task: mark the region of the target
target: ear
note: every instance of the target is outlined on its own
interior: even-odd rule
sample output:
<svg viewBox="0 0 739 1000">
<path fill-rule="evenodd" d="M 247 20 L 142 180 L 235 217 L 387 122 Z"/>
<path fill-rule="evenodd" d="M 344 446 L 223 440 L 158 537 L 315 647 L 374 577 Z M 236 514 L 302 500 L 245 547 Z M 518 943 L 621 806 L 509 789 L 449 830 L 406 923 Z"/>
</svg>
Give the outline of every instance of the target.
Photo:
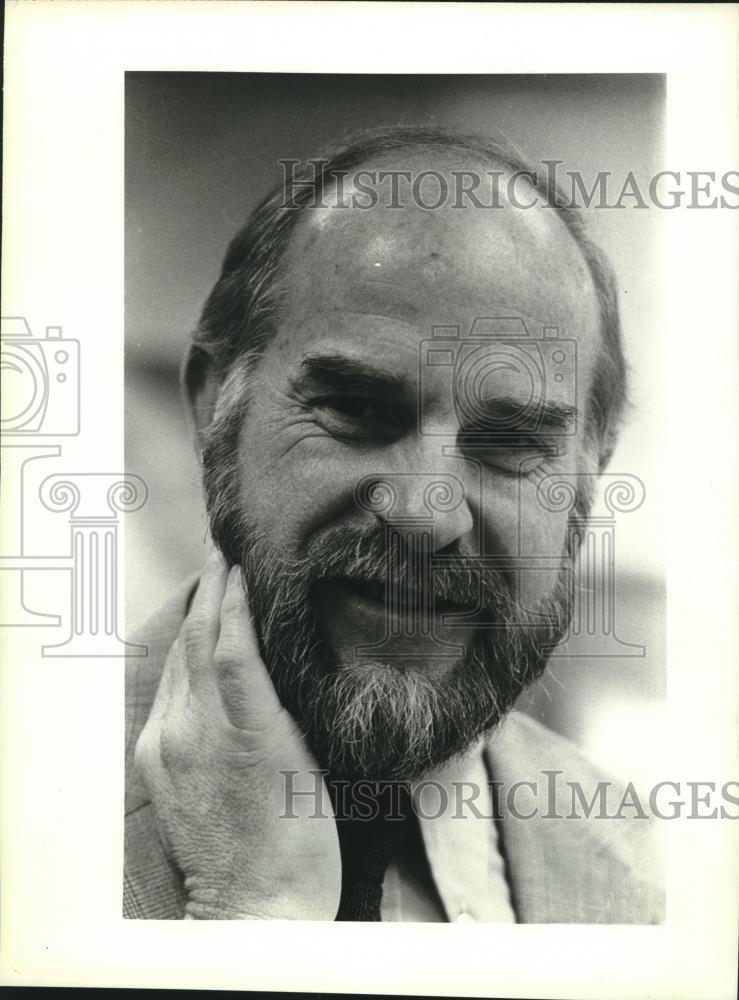
<svg viewBox="0 0 739 1000">
<path fill-rule="evenodd" d="M 182 382 L 188 410 L 197 442 L 199 453 L 202 449 L 204 434 L 212 421 L 219 393 L 220 385 L 215 373 L 215 367 L 209 353 L 200 346 L 192 345 L 185 359 L 182 372 Z"/>
</svg>

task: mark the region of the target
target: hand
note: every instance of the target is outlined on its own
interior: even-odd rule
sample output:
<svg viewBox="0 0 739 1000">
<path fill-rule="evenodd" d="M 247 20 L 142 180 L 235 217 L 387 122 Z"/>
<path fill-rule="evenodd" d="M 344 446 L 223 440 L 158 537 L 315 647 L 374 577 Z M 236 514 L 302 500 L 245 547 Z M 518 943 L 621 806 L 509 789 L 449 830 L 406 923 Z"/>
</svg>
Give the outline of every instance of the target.
<svg viewBox="0 0 739 1000">
<path fill-rule="evenodd" d="M 187 894 L 186 917 L 206 919 L 335 919 L 341 890 L 341 866 L 336 825 L 317 763 L 296 723 L 282 706 L 262 660 L 237 566 L 228 571 L 221 556 L 215 552 L 208 561 L 189 614 L 167 659 L 152 711 L 136 747 L 136 762 L 150 793 L 164 847 L 184 875 Z M 296 796 L 287 802 L 285 771 L 294 772 L 289 780 L 296 790 L 316 789 L 316 796 Z"/>
</svg>

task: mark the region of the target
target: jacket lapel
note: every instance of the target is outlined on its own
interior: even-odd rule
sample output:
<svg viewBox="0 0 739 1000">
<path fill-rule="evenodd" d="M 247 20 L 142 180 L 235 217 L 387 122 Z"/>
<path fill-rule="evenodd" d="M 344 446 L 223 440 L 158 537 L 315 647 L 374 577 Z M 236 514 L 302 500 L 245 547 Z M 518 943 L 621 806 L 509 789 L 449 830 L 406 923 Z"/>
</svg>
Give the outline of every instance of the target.
<svg viewBox="0 0 739 1000">
<path fill-rule="evenodd" d="M 498 830 L 518 923 L 658 923 L 662 919 L 662 895 L 652 884 L 651 858 L 647 845 L 647 820 L 583 818 L 567 819 L 572 810 L 572 792 L 566 781 L 580 782 L 589 800 L 603 776 L 569 743 L 521 712 L 512 712 L 485 743 L 484 758 L 489 782 L 503 791 L 497 796 Z M 164 854 L 147 792 L 134 767 L 133 754 L 138 737 L 148 717 L 168 651 L 177 636 L 197 584 L 197 575 L 186 581 L 135 638 L 148 646 L 148 656 L 128 660 L 126 667 L 126 851 L 124 917 L 174 919 L 181 917 L 185 906 L 180 876 Z M 620 789 L 611 781 L 608 791 L 609 815 L 620 803 Z M 533 787 L 522 785 L 511 810 L 504 794 L 518 782 L 533 782 Z M 456 890 L 447 893 L 447 906 L 459 910 Z M 527 813 L 537 806 L 539 811 L 535 819 L 519 819 L 514 812 Z M 556 772 L 555 789 L 552 793 L 552 775 L 545 772 Z"/>
<path fill-rule="evenodd" d="M 580 809 L 573 819 L 573 790 L 566 782 L 577 782 L 590 800 L 601 781 L 607 785 L 604 791 L 608 817 L 617 811 L 622 797 L 622 787 L 598 773 L 574 746 L 522 713 L 513 712 L 487 741 L 486 754 L 491 780 L 498 783 L 497 811 L 500 816 L 500 832 L 517 920 L 523 923 L 659 923 L 662 918 L 662 892 L 650 882 L 653 875 L 647 826 L 650 821 L 627 817 L 620 819 L 599 817 L 597 807 L 588 819 Z M 508 797 L 516 782 L 525 782 L 512 801 Z M 536 817 L 519 818 L 536 810 Z"/>
</svg>

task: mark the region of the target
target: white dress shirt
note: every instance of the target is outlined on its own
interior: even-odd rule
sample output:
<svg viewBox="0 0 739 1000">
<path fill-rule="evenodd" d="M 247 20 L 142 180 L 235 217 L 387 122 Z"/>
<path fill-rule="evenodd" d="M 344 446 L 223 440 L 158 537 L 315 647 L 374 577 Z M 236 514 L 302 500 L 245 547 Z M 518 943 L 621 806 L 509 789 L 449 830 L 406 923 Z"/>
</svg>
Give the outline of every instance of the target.
<svg viewBox="0 0 739 1000">
<path fill-rule="evenodd" d="M 393 858 L 385 876 L 381 909 L 381 921 L 460 922 L 466 921 L 512 923 L 517 921 L 511 903 L 504 859 L 499 850 L 497 824 L 492 818 L 492 797 L 481 744 L 474 751 L 453 760 L 415 784 L 414 791 L 419 832 Z"/>
</svg>

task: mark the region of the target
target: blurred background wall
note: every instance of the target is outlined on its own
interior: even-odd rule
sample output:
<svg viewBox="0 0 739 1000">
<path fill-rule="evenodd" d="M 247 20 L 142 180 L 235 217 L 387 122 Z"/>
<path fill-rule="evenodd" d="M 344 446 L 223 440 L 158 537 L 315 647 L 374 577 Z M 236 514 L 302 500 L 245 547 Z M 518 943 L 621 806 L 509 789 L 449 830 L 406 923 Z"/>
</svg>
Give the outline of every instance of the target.
<svg viewBox="0 0 739 1000">
<path fill-rule="evenodd" d="M 657 75 L 535 76 L 348 76 L 169 73 L 127 73 L 126 96 L 126 461 L 128 470 L 143 476 L 151 490 L 146 507 L 126 520 L 126 600 L 129 635 L 200 563 L 206 529 L 198 468 L 179 395 L 178 368 L 205 299 L 216 279 L 227 244 L 254 206 L 281 177 L 279 159 L 312 157 L 354 129 L 387 124 L 447 124 L 485 131 L 502 130 L 535 160 L 561 159 L 561 170 L 579 170 L 590 188 L 599 170 L 611 171 L 616 198 L 630 170 L 643 190 L 662 165 L 664 79 Z M 654 764 L 664 690 L 664 554 L 662 542 L 662 411 L 665 338 L 662 333 L 659 211 L 625 199 L 623 209 L 586 209 L 593 235 L 610 257 L 617 272 L 627 356 L 632 369 L 632 412 L 610 470 L 640 476 L 647 490 L 645 503 L 617 521 L 617 627 L 620 639 L 646 647 L 645 657 L 573 657 L 556 659 L 540 685 L 522 699 L 525 709 L 580 742 L 612 772 L 637 780 Z"/>
</svg>

